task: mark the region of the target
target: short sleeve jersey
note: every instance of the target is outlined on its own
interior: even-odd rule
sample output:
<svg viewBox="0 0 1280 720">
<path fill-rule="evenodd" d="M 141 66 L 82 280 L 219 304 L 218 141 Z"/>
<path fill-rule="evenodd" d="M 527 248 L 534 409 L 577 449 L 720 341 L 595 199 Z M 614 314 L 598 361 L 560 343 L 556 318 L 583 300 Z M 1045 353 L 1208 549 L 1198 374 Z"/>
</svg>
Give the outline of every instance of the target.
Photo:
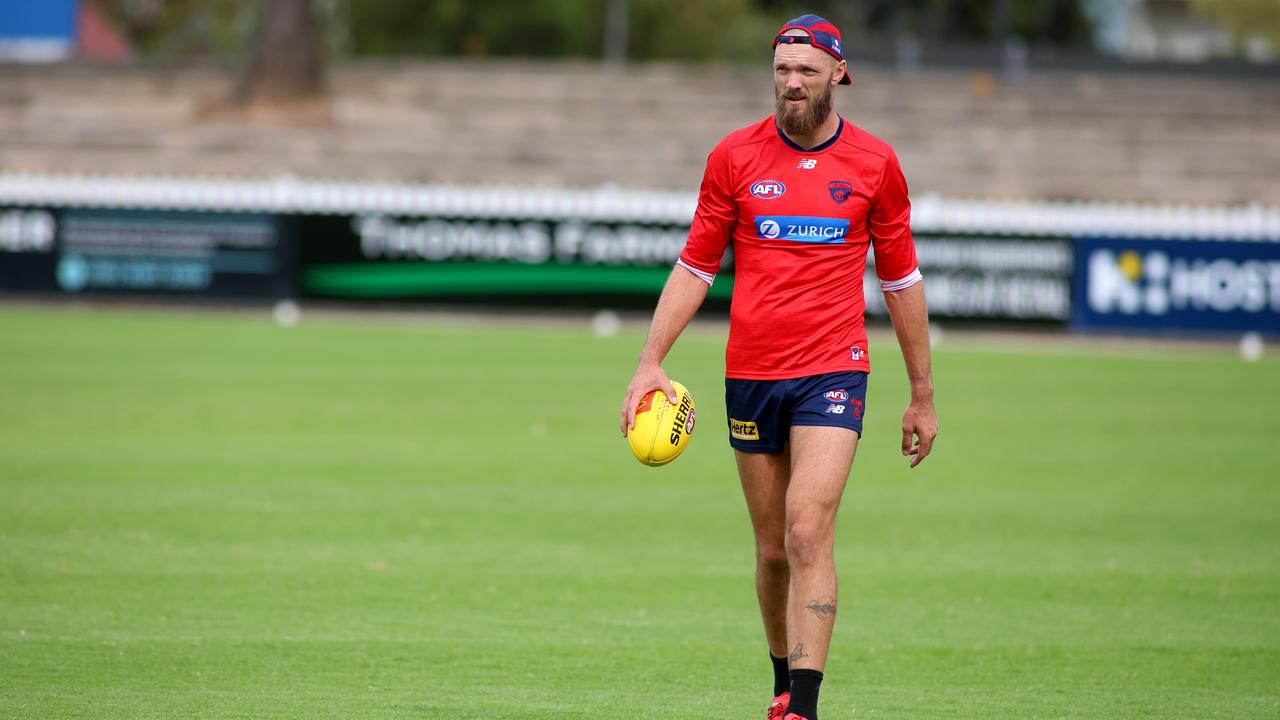
<svg viewBox="0 0 1280 720">
<path fill-rule="evenodd" d="M 883 291 L 901 290 L 921 280 L 910 228 L 910 208 L 907 187 L 896 156 L 888 144 L 841 119 L 834 138 L 813 149 L 801 149 L 782 134 L 771 117 L 729 135 L 710 153 L 690 234 L 677 263 L 711 284 L 730 242 L 734 253 L 734 282 L 726 360 L 726 377 L 763 380 L 786 379 L 833 372 L 870 370 L 864 316 L 863 278 L 868 248 L 874 248 L 876 269 Z"/>
</svg>

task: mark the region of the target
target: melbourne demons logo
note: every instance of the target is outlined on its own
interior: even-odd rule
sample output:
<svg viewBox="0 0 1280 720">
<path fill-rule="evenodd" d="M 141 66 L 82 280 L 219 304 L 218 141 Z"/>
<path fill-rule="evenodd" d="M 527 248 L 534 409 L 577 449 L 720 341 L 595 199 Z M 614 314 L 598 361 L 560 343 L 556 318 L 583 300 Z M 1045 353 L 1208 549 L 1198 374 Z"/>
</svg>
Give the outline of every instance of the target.
<svg viewBox="0 0 1280 720">
<path fill-rule="evenodd" d="M 829 182 L 828 187 L 829 193 L 834 202 L 842 205 L 851 196 L 853 188 L 851 182 L 836 180 Z"/>
<path fill-rule="evenodd" d="M 752 184 L 750 188 L 750 193 L 754 196 L 761 199 L 768 200 L 776 199 L 780 197 L 785 193 L 786 189 L 784 184 L 775 180 L 761 180 Z"/>
</svg>

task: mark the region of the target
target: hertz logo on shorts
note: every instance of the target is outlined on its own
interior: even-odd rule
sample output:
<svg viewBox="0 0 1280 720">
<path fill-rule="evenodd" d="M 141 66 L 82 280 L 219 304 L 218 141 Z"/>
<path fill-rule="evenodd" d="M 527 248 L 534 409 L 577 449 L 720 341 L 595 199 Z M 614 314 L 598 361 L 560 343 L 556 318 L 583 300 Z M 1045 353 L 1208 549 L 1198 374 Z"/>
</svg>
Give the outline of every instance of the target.
<svg viewBox="0 0 1280 720">
<path fill-rule="evenodd" d="M 745 440 L 759 440 L 759 431 L 755 422 L 747 421 L 742 421 L 730 418 L 729 423 L 732 437 L 736 439 Z"/>
</svg>

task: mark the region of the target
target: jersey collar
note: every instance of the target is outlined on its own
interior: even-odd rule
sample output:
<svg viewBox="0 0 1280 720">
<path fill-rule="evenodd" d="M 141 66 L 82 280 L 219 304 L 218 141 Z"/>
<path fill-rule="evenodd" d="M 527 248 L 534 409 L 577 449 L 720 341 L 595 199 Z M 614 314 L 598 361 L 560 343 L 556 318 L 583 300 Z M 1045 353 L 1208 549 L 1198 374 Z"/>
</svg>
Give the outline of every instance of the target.
<svg viewBox="0 0 1280 720">
<path fill-rule="evenodd" d="M 775 129 L 780 139 L 790 148 L 798 152 L 810 154 L 820 152 L 832 146 L 839 138 L 843 130 L 844 122 L 842 117 L 838 116 L 839 123 L 837 129 L 831 138 L 816 146 L 811 148 L 805 148 L 800 146 L 787 137 L 785 133 L 777 125 L 775 120 Z"/>
</svg>

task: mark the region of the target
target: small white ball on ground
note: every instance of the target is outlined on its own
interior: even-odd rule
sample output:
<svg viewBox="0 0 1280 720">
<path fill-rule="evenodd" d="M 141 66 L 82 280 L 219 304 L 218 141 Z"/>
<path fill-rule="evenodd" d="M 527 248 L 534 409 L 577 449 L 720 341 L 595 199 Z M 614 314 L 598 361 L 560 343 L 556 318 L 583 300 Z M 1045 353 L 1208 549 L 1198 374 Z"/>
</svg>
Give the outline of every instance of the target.
<svg viewBox="0 0 1280 720">
<path fill-rule="evenodd" d="M 609 310 L 600 310 L 593 315 L 592 320 L 592 326 L 593 330 L 598 337 L 611 337 L 617 334 L 621 326 L 620 318 L 616 312 Z"/>
<path fill-rule="evenodd" d="M 943 340 L 944 334 L 942 327 L 936 323 L 930 323 L 928 327 L 930 341 L 931 347 L 936 347 L 941 345 Z"/>
<path fill-rule="evenodd" d="M 291 300 L 281 300 L 275 304 L 272 311 L 272 315 L 276 323 L 282 327 L 292 327 L 298 324 L 301 318 L 301 312 L 297 303 Z"/>
<path fill-rule="evenodd" d="M 1244 360 L 1251 362 L 1260 360 L 1264 351 L 1264 343 L 1260 334 L 1255 332 L 1248 332 L 1241 338 L 1239 349 L 1240 353 Z"/>
</svg>

